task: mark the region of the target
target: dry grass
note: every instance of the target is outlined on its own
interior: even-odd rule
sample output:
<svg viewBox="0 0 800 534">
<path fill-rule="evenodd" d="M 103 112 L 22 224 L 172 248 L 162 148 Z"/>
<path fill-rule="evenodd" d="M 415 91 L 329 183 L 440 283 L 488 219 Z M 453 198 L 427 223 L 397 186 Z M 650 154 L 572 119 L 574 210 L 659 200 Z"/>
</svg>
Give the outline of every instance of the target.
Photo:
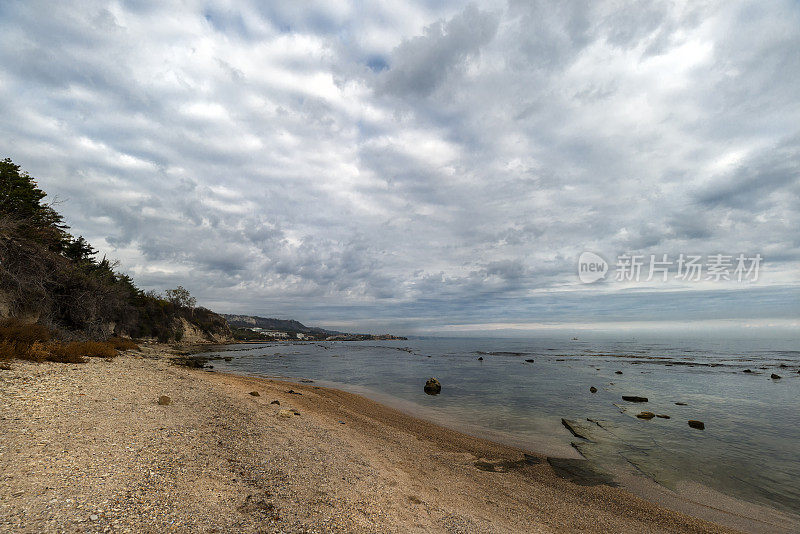
<svg viewBox="0 0 800 534">
<path fill-rule="evenodd" d="M 39 362 L 48 361 L 63 363 L 86 363 L 88 357 L 112 358 L 117 355 L 117 349 L 138 348 L 132 341 L 120 338 L 112 338 L 107 342 L 85 341 L 65 342 L 51 341 L 51 333 L 46 327 L 35 324 L 25 324 L 15 319 L 8 319 L 0 322 L 0 360 L 20 359 Z"/>
<path fill-rule="evenodd" d="M 121 351 L 128 350 L 138 350 L 139 347 L 133 340 L 125 338 L 118 337 L 111 337 L 106 341 L 109 343 L 117 350 Z"/>
<path fill-rule="evenodd" d="M 35 342 L 48 342 L 51 338 L 51 333 L 49 329 L 39 324 L 27 324 L 22 322 L 17 319 L 6 319 L 0 322 L 0 341 L 7 341 L 29 345 Z"/>
</svg>

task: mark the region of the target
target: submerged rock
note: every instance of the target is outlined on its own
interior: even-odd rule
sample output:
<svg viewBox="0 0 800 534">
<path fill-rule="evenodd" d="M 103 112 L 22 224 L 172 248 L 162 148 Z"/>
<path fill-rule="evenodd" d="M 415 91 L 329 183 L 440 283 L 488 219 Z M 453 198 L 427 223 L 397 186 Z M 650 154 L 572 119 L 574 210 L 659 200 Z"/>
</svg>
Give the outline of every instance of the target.
<svg viewBox="0 0 800 534">
<path fill-rule="evenodd" d="M 595 468 L 588 460 L 582 459 L 569 459 L 548 457 L 547 461 L 557 476 L 571 481 L 576 484 L 583 486 L 593 486 L 600 485 L 617 486 L 612 476 Z"/>
<path fill-rule="evenodd" d="M 424 392 L 429 395 L 438 395 L 441 391 L 441 384 L 436 378 L 432 377 L 426 381 L 424 388 Z"/>
<path fill-rule="evenodd" d="M 690 420 L 689 419 L 688 424 L 691 428 L 697 429 L 704 430 L 705 426 L 703 422 L 701 421 L 694 420 Z"/>
<path fill-rule="evenodd" d="M 561 420 L 563 426 L 568 429 L 573 436 L 584 439 L 589 440 L 589 438 L 580 433 L 577 427 L 577 423 L 563 418 Z"/>
<path fill-rule="evenodd" d="M 633 402 L 648 402 L 648 398 L 644 397 L 623 395 L 622 398 L 624 401 Z"/>
<path fill-rule="evenodd" d="M 596 387 L 592 386 L 590 388 L 590 392 L 592 393 L 596 393 L 598 391 Z"/>
<path fill-rule="evenodd" d="M 644 411 L 636 415 L 637 418 L 649 420 L 655 417 L 655 414 L 652 412 L 648 412 Z"/>
</svg>

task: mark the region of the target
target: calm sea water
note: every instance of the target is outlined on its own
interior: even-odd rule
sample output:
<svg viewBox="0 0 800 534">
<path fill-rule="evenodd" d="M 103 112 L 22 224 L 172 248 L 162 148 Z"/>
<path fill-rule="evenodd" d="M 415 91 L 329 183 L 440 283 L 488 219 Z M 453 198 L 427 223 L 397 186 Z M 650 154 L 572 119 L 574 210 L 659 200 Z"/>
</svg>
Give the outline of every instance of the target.
<svg viewBox="0 0 800 534">
<path fill-rule="evenodd" d="M 213 361 L 216 370 L 252 375 L 305 379 L 355 392 L 451 427 L 553 455 L 576 455 L 575 450 L 607 469 L 632 469 L 670 488 L 682 480 L 703 484 L 738 498 L 796 513 L 800 510 L 800 352 L 797 340 L 625 340 L 549 338 L 525 339 L 429 338 L 404 341 L 359 342 L 283 343 L 225 346 L 207 355 L 232 357 L 231 362 Z M 429 397 L 422 388 L 431 375 L 442 382 L 442 394 Z M 562 418 L 574 421 L 588 440 L 576 438 L 560 423 Z M 641 420 L 635 417 L 641 410 L 668 415 L 670 419 Z M 622 395 L 645 396 L 650 402 L 638 404 L 622 401 Z M 694 430 L 687 425 L 689 419 L 704 421 L 706 430 Z M 772 372 L 783 378 L 770 379 Z"/>
</svg>

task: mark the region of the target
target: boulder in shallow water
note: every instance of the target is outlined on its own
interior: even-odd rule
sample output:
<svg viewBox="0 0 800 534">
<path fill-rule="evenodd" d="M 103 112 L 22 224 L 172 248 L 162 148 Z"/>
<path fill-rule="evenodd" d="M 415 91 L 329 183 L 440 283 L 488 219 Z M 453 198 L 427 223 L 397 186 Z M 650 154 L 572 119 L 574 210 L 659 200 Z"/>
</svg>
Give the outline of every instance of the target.
<svg viewBox="0 0 800 534">
<path fill-rule="evenodd" d="M 684 402 L 675 402 L 675 405 L 682 406 L 687 406 L 688 404 Z"/>
<path fill-rule="evenodd" d="M 701 421 L 694 420 L 690 420 L 689 419 L 688 424 L 691 428 L 697 429 L 704 430 L 705 426 L 703 422 Z"/>
<path fill-rule="evenodd" d="M 637 418 L 649 420 L 655 417 L 655 414 L 652 412 L 643 411 L 636 415 Z"/>
<path fill-rule="evenodd" d="M 477 360 L 479 361 L 483 361 L 483 357 L 478 357 Z"/>
<path fill-rule="evenodd" d="M 429 395 L 438 395 L 441 391 L 441 385 L 439 381 L 434 377 L 430 377 L 426 382 L 424 388 L 424 392 Z"/>
<path fill-rule="evenodd" d="M 669 415 L 661 414 L 656 414 L 656 417 L 664 419 L 670 419 L 671 417 Z"/>
<path fill-rule="evenodd" d="M 596 393 L 598 391 L 596 387 L 592 386 L 590 388 L 590 392 L 592 393 Z"/>
<path fill-rule="evenodd" d="M 771 374 L 771 379 L 781 379 L 781 376 L 774 373 Z"/>
<path fill-rule="evenodd" d="M 754 372 L 750 369 L 747 369 L 743 370 L 743 373 L 752 373 Z"/>
<path fill-rule="evenodd" d="M 621 375 L 624 373 L 621 371 L 615 371 L 615 374 Z"/>
<path fill-rule="evenodd" d="M 623 395 L 622 399 L 629 402 L 648 402 L 648 398 L 644 397 Z"/>
<path fill-rule="evenodd" d="M 525 361 L 529 363 L 534 363 L 534 360 L 532 359 L 526 359 Z"/>
</svg>

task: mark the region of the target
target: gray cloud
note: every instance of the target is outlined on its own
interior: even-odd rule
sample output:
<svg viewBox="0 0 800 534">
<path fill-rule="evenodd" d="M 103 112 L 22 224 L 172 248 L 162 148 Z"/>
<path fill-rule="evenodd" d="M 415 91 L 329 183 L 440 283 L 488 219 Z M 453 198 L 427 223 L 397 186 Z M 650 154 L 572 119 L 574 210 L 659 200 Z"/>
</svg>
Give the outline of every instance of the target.
<svg viewBox="0 0 800 534">
<path fill-rule="evenodd" d="M 799 166 L 800 8 L 790 0 L 765 7 L 755 2 L 675 4 L 668 2 L 412 2 L 400 4 L 242 2 L 222 7 L 197 0 L 178 10 L 159 2 L 108 2 L 97 0 L 61 6 L 37 1 L 0 3 L 0 137 L 5 153 L 40 180 L 72 226 L 148 288 L 186 285 L 207 305 L 228 311 L 287 316 L 327 324 L 347 322 L 377 329 L 503 322 L 593 322 L 633 320 L 741 318 L 740 306 L 756 317 L 797 317 L 797 307 L 786 300 L 797 292 L 797 268 L 800 263 Z M 594 286 L 580 286 L 575 273 L 577 256 L 590 249 L 612 260 L 617 254 L 760 253 L 767 259 L 762 279 L 754 286 L 628 287 L 610 280 Z"/>
</svg>

